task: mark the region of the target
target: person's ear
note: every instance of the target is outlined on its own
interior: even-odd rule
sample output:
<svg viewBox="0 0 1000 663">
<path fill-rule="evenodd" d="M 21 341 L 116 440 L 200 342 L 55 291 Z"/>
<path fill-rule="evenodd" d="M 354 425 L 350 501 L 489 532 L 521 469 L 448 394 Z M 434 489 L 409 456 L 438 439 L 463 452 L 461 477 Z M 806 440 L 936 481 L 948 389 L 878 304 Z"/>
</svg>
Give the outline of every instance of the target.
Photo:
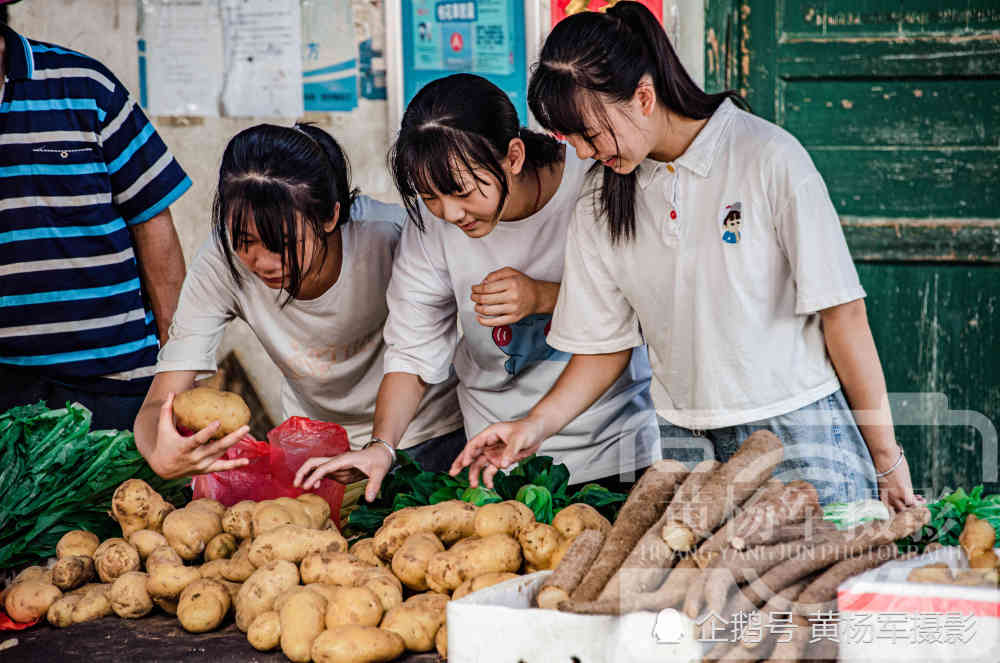
<svg viewBox="0 0 1000 663">
<path fill-rule="evenodd" d="M 643 115 L 648 117 L 652 114 L 656 106 L 656 91 L 651 77 L 647 74 L 641 79 L 633 97 L 634 101 Z"/>
<path fill-rule="evenodd" d="M 340 202 L 338 201 L 335 205 L 334 209 L 334 213 L 331 219 L 324 223 L 324 231 L 328 234 L 332 233 L 336 228 L 339 222 L 340 210 Z"/>
<path fill-rule="evenodd" d="M 526 147 L 524 141 L 517 136 L 509 141 L 507 154 L 505 158 L 505 166 L 511 175 L 518 175 L 523 169 L 526 159 Z"/>
</svg>

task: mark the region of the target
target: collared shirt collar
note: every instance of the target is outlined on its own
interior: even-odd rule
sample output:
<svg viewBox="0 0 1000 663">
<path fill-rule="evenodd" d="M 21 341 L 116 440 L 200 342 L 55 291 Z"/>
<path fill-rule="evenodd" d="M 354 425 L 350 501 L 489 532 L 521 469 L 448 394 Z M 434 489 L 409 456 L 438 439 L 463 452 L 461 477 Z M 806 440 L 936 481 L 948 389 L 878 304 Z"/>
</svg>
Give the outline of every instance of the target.
<svg viewBox="0 0 1000 663">
<path fill-rule="evenodd" d="M 4 76 L 11 79 L 29 79 L 33 78 L 34 68 L 33 55 L 28 41 L 8 26 L 0 24 L 0 30 L 5 42 L 3 61 Z"/>
<path fill-rule="evenodd" d="M 721 139 L 725 136 L 737 109 L 731 100 L 726 98 L 702 128 L 684 153 L 672 163 L 684 167 L 702 177 L 707 177 L 711 170 Z M 640 164 L 638 176 L 640 186 L 644 189 L 652 182 L 660 168 L 664 168 L 666 163 L 647 158 Z"/>
</svg>

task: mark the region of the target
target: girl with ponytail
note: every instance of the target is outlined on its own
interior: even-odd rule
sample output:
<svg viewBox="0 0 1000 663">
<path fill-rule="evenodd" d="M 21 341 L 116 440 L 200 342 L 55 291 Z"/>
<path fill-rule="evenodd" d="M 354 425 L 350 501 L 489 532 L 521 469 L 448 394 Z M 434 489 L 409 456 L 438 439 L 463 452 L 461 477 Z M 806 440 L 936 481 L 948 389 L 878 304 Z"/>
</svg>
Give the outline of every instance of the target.
<svg viewBox="0 0 1000 663">
<path fill-rule="evenodd" d="M 807 479 L 815 485 L 823 502 L 858 500 L 878 494 L 896 510 L 917 503 L 906 462 L 895 440 L 882 369 L 867 320 L 863 291 L 825 184 L 802 145 L 786 131 L 747 112 L 745 102 L 732 91 L 708 95 L 690 79 L 653 14 L 638 2 L 622 1 L 602 13 L 582 12 L 559 22 L 548 36 L 529 85 L 528 103 L 544 128 L 564 135 L 581 159 L 595 160 L 569 230 L 565 271 L 548 341 L 559 350 L 576 354 L 554 389 L 521 420 L 493 426 L 471 440 L 452 468 L 504 467 L 529 454 L 620 375 L 632 348 L 647 342 L 662 395 L 658 394 L 658 411 L 666 418 L 665 445 L 677 441 L 725 461 L 752 431 L 763 427 L 779 435 L 786 447 L 775 475 L 784 480 Z M 864 414 L 857 422 L 851 408 Z"/>
<path fill-rule="evenodd" d="M 399 206 L 380 203 L 351 188 L 349 161 L 335 138 L 309 123 L 286 127 L 264 124 L 246 129 L 232 138 L 224 151 L 212 213 L 212 233 L 191 261 L 166 343 L 160 352 L 155 377 L 134 426 L 137 446 L 157 473 L 165 478 L 233 469 L 248 461 L 223 459 L 224 452 L 247 432 L 244 428 L 213 442 L 214 425 L 184 436 L 175 429 L 172 411 L 173 395 L 193 387 L 197 375 L 216 371 L 216 353 L 228 323 L 236 317 L 245 321 L 281 373 L 281 417 L 300 416 L 341 424 L 347 430 L 352 448 L 359 448 L 370 439 L 385 346 L 381 333 L 388 313 L 385 294 L 406 212 Z M 416 404 L 413 423 L 400 438 L 418 459 L 423 449 L 445 446 L 458 450 L 464 442 L 453 380 L 446 380 L 428 390 Z"/>
<path fill-rule="evenodd" d="M 588 166 L 554 139 L 521 127 L 513 105 L 504 92 L 482 77 L 460 73 L 427 84 L 410 102 L 389 157 L 389 167 L 412 222 L 404 230 L 388 293 L 390 313 L 385 333 L 388 349 L 375 417 L 375 434 L 387 447 L 328 460 L 313 459 L 304 464 L 298 478 L 307 487 L 326 474 L 354 467 L 370 477 L 366 496 L 372 500 L 393 459 L 392 448 L 413 414 L 412 405 L 428 387 L 446 380 L 453 370 L 459 381 L 458 394 L 467 434 L 474 435 L 490 424 L 524 415 L 563 373 L 570 356 L 545 343 L 562 280 L 567 230 Z M 628 349 L 623 368 L 595 397 L 596 405 L 583 409 L 547 438 L 540 451 L 569 466 L 573 483 L 605 479 L 615 487 L 620 474 L 643 469 L 660 458 L 658 432 L 649 390 L 651 372 L 645 346 Z M 457 449 L 446 459 L 449 466 L 457 454 Z"/>
</svg>

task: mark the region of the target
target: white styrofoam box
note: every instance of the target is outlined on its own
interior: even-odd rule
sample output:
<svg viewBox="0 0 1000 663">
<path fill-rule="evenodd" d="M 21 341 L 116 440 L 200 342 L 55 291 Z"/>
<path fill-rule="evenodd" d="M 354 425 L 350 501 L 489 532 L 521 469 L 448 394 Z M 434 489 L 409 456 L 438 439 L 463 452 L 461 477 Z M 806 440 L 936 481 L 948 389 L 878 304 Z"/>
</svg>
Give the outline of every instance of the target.
<svg viewBox="0 0 1000 663">
<path fill-rule="evenodd" d="M 838 590 L 840 662 L 845 663 L 995 663 L 1000 660 L 1000 590 L 993 588 L 907 582 L 906 578 L 911 569 L 942 561 L 958 571 L 969 567 L 961 548 L 947 547 L 915 558 L 889 562 L 873 570 L 844 582 Z"/>
<path fill-rule="evenodd" d="M 620 617 L 579 615 L 532 607 L 535 595 L 550 571 L 542 571 L 498 584 L 447 603 L 448 663 L 687 663 L 700 661 L 703 651 L 701 643 L 695 640 L 695 623 L 674 610 L 658 619 L 657 613 L 639 612 Z"/>
</svg>

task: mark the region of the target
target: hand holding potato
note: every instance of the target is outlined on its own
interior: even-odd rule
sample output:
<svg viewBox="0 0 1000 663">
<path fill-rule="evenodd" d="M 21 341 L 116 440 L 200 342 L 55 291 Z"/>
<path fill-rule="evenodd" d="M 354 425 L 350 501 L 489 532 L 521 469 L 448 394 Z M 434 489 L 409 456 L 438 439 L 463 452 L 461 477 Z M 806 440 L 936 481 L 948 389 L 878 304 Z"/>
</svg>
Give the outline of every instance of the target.
<svg viewBox="0 0 1000 663">
<path fill-rule="evenodd" d="M 148 459 L 149 464 L 159 476 L 167 479 L 234 469 L 246 465 L 249 461 L 245 459 L 226 460 L 221 458 L 227 449 L 237 442 L 249 431 L 249 427 L 244 425 L 218 440 L 211 441 L 221 424 L 217 421 L 206 426 L 190 436 L 185 437 L 178 432 L 174 424 L 173 410 L 174 394 L 170 392 L 160 409 L 157 431 L 157 439 L 155 449 Z"/>
<path fill-rule="evenodd" d="M 294 485 L 309 490 L 318 487 L 321 479 L 329 475 L 332 479 L 345 484 L 368 478 L 365 494 L 366 501 L 372 502 L 377 497 L 382 481 L 391 468 L 393 459 L 387 449 L 379 445 L 374 445 L 366 449 L 345 453 L 335 457 L 314 457 L 303 463 L 296 474 Z"/>
</svg>

